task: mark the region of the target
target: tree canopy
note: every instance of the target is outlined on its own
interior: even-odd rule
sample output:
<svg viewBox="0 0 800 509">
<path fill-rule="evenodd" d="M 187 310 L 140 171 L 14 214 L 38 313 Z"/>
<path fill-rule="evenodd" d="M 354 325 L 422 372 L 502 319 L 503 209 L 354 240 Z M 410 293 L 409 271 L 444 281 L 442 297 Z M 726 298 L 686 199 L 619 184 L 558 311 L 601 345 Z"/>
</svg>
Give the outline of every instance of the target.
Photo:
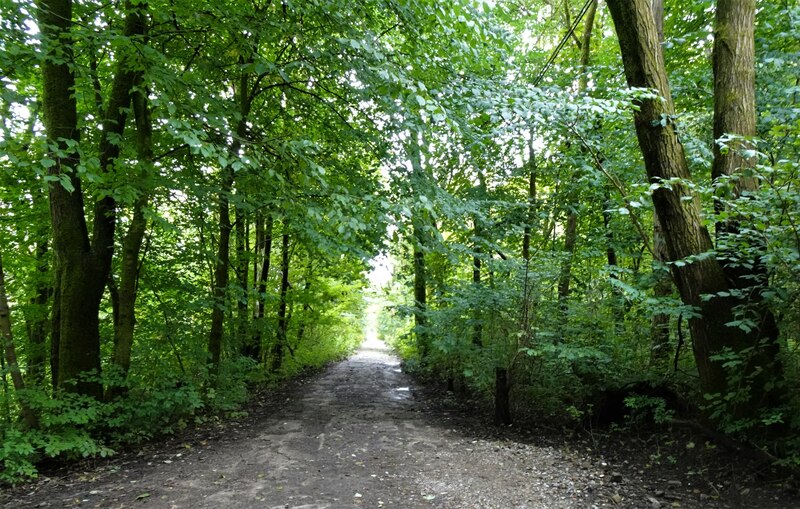
<svg viewBox="0 0 800 509">
<path fill-rule="evenodd" d="M 346 355 L 361 342 L 367 311 L 378 312 L 380 334 L 404 356 L 407 367 L 496 399 L 499 421 L 532 418 L 578 423 L 598 418 L 600 395 L 609 390 L 629 391 L 629 406 L 666 423 L 680 411 L 659 395 L 668 393 L 688 402 L 690 417 L 731 436 L 780 452 L 780 462 L 799 462 L 800 157 L 800 8 L 788 0 L 756 5 L 755 0 L 524 0 L 520 1 L 338 0 L 130 0 L 102 3 L 67 0 L 0 0 L 0 330 L 3 340 L 0 482 L 34 476 L 37 458 L 110 455 L 115 447 L 181 428 L 205 415 L 235 412 L 253 384 L 272 383 Z M 388 260 L 394 272 L 386 286 L 369 288 L 367 273 L 376 259 Z"/>
</svg>

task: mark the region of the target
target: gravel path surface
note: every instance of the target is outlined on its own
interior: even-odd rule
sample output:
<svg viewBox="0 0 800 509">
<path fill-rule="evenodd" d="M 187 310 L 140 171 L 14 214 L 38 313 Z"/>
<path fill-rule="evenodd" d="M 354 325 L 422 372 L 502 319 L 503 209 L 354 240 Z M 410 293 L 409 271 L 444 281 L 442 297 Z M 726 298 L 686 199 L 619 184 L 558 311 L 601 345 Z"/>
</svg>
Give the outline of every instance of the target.
<svg viewBox="0 0 800 509">
<path fill-rule="evenodd" d="M 379 341 L 368 341 L 352 358 L 334 365 L 307 383 L 294 388 L 276 412 L 256 418 L 242 426 L 227 426 L 217 438 L 189 443 L 167 442 L 160 450 L 149 446 L 136 455 L 61 475 L 49 477 L 0 497 L 1 507 L 204 508 L 323 509 L 332 508 L 591 508 L 598 507 L 651 508 L 681 507 L 685 508 L 766 507 L 763 501 L 731 500 L 715 488 L 671 480 L 653 483 L 637 477 L 635 469 L 612 465 L 590 451 L 567 445 L 534 445 L 499 435 L 491 436 L 465 427 L 438 406 L 430 404 L 401 370 L 399 362 Z M 793 507 L 784 499 L 771 507 Z"/>
</svg>

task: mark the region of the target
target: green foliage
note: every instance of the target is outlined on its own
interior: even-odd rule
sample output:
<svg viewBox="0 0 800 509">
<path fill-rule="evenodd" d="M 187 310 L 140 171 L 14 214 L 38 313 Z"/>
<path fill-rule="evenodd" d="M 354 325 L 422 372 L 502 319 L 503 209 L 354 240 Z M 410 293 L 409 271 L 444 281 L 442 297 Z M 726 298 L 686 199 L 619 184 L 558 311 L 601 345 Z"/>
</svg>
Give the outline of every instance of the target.
<svg viewBox="0 0 800 509">
<path fill-rule="evenodd" d="M 651 183 L 643 170 L 628 115 L 655 91 L 625 88 L 617 43 L 601 1 L 586 68 L 578 64 L 582 48 L 570 40 L 537 87 L 532 84 L 582 2 L 480 2 L 471 0 L 402 2 L 323 0 L 315 2 L 148 2 L 146 10 L 147 36 L 126 37 L 120 5 L 74 3 L 73 48 L 80 141 L 70 139 L 65 150 L 80 157 L 73 174 L 52 174 L 61 151 L 41 133 L 42 63 L 47 48 L 31 36 L 36 13 L 26 3 L 0 0 L 0 238 L 12 311 L 12 331 L 28 390 L 17 393 L 8 382 L 0 399 L 3 481 L 35 475 L 35 460 L 45 456 L 68 458 L 110 454 L 110 449 L 176 431 L 210 415 L 234 415 L 246 401 L 248 386 L 279 381 L 349 354 L 370 327 L 405 358 L 407 366 L 491 398 L 496 367 L 509 370 L 515 412 L 577 423 L 593 415 L 596 394 L 640 379 L 673 381 L 692 397 L 697 378 L 687 327 L 700 307 L 683 303 L 674 288 L 658 289 L 667 272 L 713 256 L 732 267 L 766 266 L 746 287 L 702 297 L 744 299 L 729 327 L 757 330 L 753 312 L 766 305 L 778 318 L 786 394 L 800 387 L 800 114 L 796 106 L 800 8 L 784 2 L 760 6 L 757 21 L 758 138 L 723 137 L 724 151 L 740 150 L 742 140 L 759 163 L 744 176 L 757 179 L 760 189 L 734 200 L 737 177 L 708 181 L 712 154 L 713 78 L 708 59 L 711 1 L 687 3 L 666 12 L 664 52 L 678 113 L 650 120 L 656 125 L 677 127 L 693 177 Z M 99 312 L 103 387 L 114 397 L 105 403 L 52 389 L 48 361 L 55 257 L 48 196 L 52 185 L 71 188 L 91 211 L 94 201 L 113 197 L 117 225 L 110 282 Z M 666 263 L 656 257 L 651 193 L 680 185 L 689 186 L 701 201 L 706 223 L 736 219 L 737 233 L 716 235 L 714 251 Z M 782 426 L 796 435 L 800 402 L 791 398 L 757 418 L 740 419 L 734 410 L 751 394 L 751 378 L 736 379 L 752 351 L 717 356 L 729 368 L 731 393 L 697 397 L 725 431 L 770 445 L 769 432 Z M 142 73 L 134 89 L 147 91 L 151 133 L 136 122 L 132 107 L 123 133 L 109 140 L 121 153 L 103 172 L 99 142 L 104 114 L 117 72 L 125 65 Z M 135 268 L 134 340 L 127 374 L 114 364 L 124 255 L 137 207 L 147 222 Z M 364 303 L 366 261 L 381 251 L 396 262 L 394 280 Z M 227 285 L 215 293 L 222 202 L 228 202 L 232 232 Z M 209 366 L 209 321 L 213 309 L 223 312 L 223 347 L 220 365 Z M 669 413 L 656 399 L 637 396 L 628 402 L 636 418 L 668 419 Z M 40 415 L 41 428 L 26 431 L 16 422 L 24 400 Z M 287 288 L 281 293 L 281 235 L 289 236 Z M 783 439 L 786 462 L 797 462 L 800 440 Z M 409 291 L 420 278 L 427 293 L 424 310 Z M 668 332 L 660 345 L 651 329 L 657 317 Z M 415 274 L 414 252 L 423 254 L 425 274 Z M 368 305 L 379 314 L 376 324 L 363 323 Z M 528 239 L 529 260 L 522 259 L 522 237 Z"/>
</svg>

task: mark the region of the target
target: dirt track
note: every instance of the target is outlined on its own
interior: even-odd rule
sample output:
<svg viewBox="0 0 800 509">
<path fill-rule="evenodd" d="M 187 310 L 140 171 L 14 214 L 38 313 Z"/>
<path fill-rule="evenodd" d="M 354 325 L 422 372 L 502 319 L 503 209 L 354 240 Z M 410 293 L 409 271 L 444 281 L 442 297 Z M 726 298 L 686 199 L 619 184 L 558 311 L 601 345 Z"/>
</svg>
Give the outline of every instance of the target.
<svg viewBox="0 0 800 509">
<path fill-rule="evenodd" d="M 649 508 L 672 507 L 733 507 L 722 497 L 709 496 L 706 490 L 674 480 L 657 489 L 607 463 L 603 458 L 570 447 L 536 446 L 502 438 L 481 437 L 459 425 L 442 410 L 431 411 L 423 396 L 417 396 L 408 377 L 400 371 L 399 361 L 378 341 L 367 341 L 353 358 L 336 364 L 290 394 L 278 412 L 259 418 L 245 426 L 226 428 L 220 438 L 191 444 L 172 442 L 159 451 L 145 449 L 138 458 L 101 465 L 96 468 L 45 479 L 1 499 L 3 507 L 208 508 L 320 509 L 347 508 L 577 508 L 610 507 Z"/>
</svg>

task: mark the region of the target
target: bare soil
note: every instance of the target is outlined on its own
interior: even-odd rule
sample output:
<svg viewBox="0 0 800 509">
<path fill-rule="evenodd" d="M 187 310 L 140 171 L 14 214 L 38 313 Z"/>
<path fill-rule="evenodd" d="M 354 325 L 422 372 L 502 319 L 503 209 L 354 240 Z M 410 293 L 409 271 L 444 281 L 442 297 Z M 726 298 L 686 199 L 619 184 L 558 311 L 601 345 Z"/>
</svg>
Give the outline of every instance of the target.
<svg viewBox="0 0 800 509">
<path fill-rule="evenodd" d="M 483 409 L 414 384 L 382 343 L 369 341 L 351 358 L 256 402 L 247 418 L 207 427 L 112 458 L 45 473 L 39 481 L 0 493 L 1 508 L 62 507 L 141 508 L 254 508 L 279 509 L 378 508 L 503 508 L 709 508 L 750 507 L 762 509 L 800 508 L 791 480 L 773 477 L 686 436 L 640 436 L 632 432 L 566 434 L 538 429 L 497 428 L 488 423 Z"/>
</svg>

